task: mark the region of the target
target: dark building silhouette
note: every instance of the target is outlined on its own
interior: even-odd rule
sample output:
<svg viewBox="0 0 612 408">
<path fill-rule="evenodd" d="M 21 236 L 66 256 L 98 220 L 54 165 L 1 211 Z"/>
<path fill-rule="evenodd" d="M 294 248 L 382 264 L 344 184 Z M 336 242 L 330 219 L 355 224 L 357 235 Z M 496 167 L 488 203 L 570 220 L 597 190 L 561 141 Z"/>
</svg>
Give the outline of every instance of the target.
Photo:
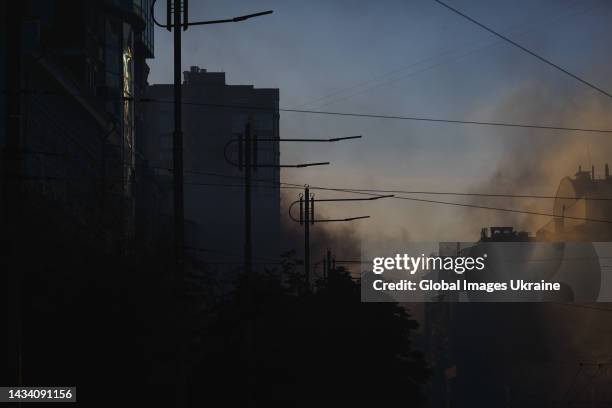
<svg viewBox="0 0 612 408">
<path fill-rule="evenodd" d="M 138 161 L 137 145 L 142 135 L 142 118 L 129 98 L 143 94 L 149 70 L 145 59 L 153 57 L 153 30 L 149 15 L 150 1 L 101 0 L 93 2 L 69 1 L 21 1 L 21 10 L 5 10 L 8 18 L 18 18 L 16 13 L 21 13 L 20 36 L 13 55 L 2 54 L 3 89 L 9 90 L 2 98 L 10 98 L 17 107 L 21 120 L 16 132 L 10 131 L 3 122 L 1 144 L 5 151 L 5 169 L 22 183 L 24 192 L 40 198 L 23 202 L 38 204 L 42 209 L 58 207 L 62 217 L 68 217 L 62 224 L 89 230 L 99 238 L 104 235 L 116 243 L 117 236 L 109 231 L 120 230 L 123 247 L 128 247 L 135 234 L 135 186 Z M 21 69 L 15 74 L 5 68 L 19 57 Z M 18 89 L 12 89 L 10 84 L 18 84 Z"/>
<path fill-rule="evenodd" d="M 385 404 L 421 400 L 419 387 L 428 377 L 420 353 L 415 353 L 409 339 L 417 324 L 395 304 L 361 306 L 357 284 L 346 269 L 328 265 L 328 285 L 321 284 L 317 292 L 303 291 L 295 261 L 279 263 L 280 186 L 278 90 L 226 84 L 224 73 L 209 73 L 196 67 L 185 73 L 184 94 L 186 239 L 185 274 L 176 272 L 172 231 L 172 145 L 173 85 L 147 85 L 147 59 L 153 57 L 153 28 L 149 13 L 151 1 L 97 0 L 27 0 L 0 4 L 0 86 L 0 109 L 0 296 L 9 308 L 4 323 L 0 384 L 17 387 L 42 386 L 77 386 L 79 404 L 87 407 L 131 406 L 180 406 L 229 405 L 310 406 L 323 395 L 335 405 L 370 406 L 380 401 L 380 387 L 402 388 L 405 394 L 387 394 Z M 229 143 L 243 135 L 248 122 L 257 138 L 257 168 L 253 170 L 252 207 L 254 271 L 230 290 L 219 284 L 212 267 L 225 272 L 242 271 L 244 224 L 244 174 L 225 160 L 237 161 L 237 145 Z M 362 393 L 346 393 L 356 378 L 379 372 L 364 401 Z M 372 344 L 381 352 L 357 359 L 361 344 Z M 269 265 L 288 280 L 262 273 Z M 230 281 L 239 274 L 218 274 Z M 325 363 L 332 368 L 320 377 Z M 323 383 L 323 391 L 310 392 Z"/>
<path fill-rule="evenodd" d="M 238 162 L 238 143 L 227 143 L 244 135 L 246 123 L 251 118 L 255 135 L 259 139 L 257 151 L 259 165 L 274 166 L 279 164 L 279 141 L 264 141 L 260 139 L 279 139 L 278 89 L 262 89 L 247 85 L 227 85 L 224 72 L 208 72 L 197 67 L 191 67 L 189 71 L 184 72 L 183 99 L 185 103 L 183 116 L 184 136 L 185 197 L 186 217 L 195 223 L 195 231 L 186 236 L 186 246 L 202 250 L 191 252 L 218 268 L 239 268 L 243 253 L 244 221 L 244 173 L 226 161 L 224 154 L 225 150 L 231 161 Z M 263 269 L 266 258 L 279 258 L 280 169 L 273 167 L 262 167 L 253 170 L 252 209 L 254 254 L 256 263 Z M 172 168 L 173 105 L 169 103 L 150 103 L 146 108 L 147 140 L 145 144 L 145 155 L 150 165 L 155 168 L 161 184 L 167 186 L 165 213 L 172 214 L 172 172 L 167 170 Z M 173 85 L 157 84 L 149 87 L 148 96 L 156 100 L 173 101 Z"/>
<path fill-rule="evenodd" d="M 612 228 L 609 222 L 595 221 L 612 219 L 612 207 L 608 198 L 612 197 L 612 182 L 607 164 L 602 177 L 596 177 L 594 166 L 588 172 L 581 169 L 572 177 L 565 177 L 560 181 L 552 208 L 553 217 L 532 236 L 525 232 L 518 232 L 511 227 L 482 228 L 481 239 L 474 247 L 486 247 L 490 256 L 495 245 L 499 245 L 499 251 L 518 260 L 524 259 L 532 262 L 517 263 L 511 267 L 511 278 L 526 277 L 520 274 L 529 271 L 535 276 L 552 269 L 550 280 L 562 284 L 559 292 L 543 296 L 542 303 L 480 303 L 463 295 L 439 298 L 439 302 L 427 304 L 425 318 L 427 353 L 433 372 L 430 388 L 431 407 L 539 406 L 545 405 L 560 406 L 596 405 L 612 397 L 604 368 L 609 358 L 608 342 L 600 329 L 609 318 L 611 293 L 604 260 L 609 257 Z M 459 243 L 440 243 L 439 256 L 475 255 L 469 247 L 459 250 Z M 483 271 L 489 280 L 495 270 L 488 268 Z M 539 246 L 539 256 L 529 252 Z M 470 302 L 457 303 L 461 296 Z M 548 248 L 547 257 L 541 254 Z"/>
<path fill-rule="evenodd" d="M 481 229 L 481 242 L 527 242 L 532 239 L 527 231 L 517 231 L 512 227 L 490 227 Z"/>
<path fill-rule="evenodd" d="M 106 322 L 118 322 L 117 314 L 109 317 L 119 306 L 120 286 L 126 285 L 125 258 L 136 248 L 135 237 L 145 234 L 137 228 L 146 213 L 135 213 L 139 202 L 150 202 L 147 211 L 153 211 L 155 187 L 141 165 L 142 117 L 131 98 L 144 94 L 149 70 L 146 60 L 153 57 L 153 30 L 149 14 L 150 0 L 126 1 L 27 0 L 0 3 L 0 110 L 0 263 L 2 296 L 9 308 L 5 329 L 7 344 L 2 372 L 4 384 L 93 384 L 96 377 L 110 373 L 109 366 L 118 362 L 121 348 L 113 344 L 111 330 Z"/>
<path fill-rule="evenodd" d="M 565 177 L 559 183 L 553 208 L 555 218 L 540 229 L 537 233 L 539 239 L 553 240 L 588 241 L 612 241 L 612 225 L 608 222 L 600 222 L 596 220 L 612 220 L 612 201 L 603 199 L 612 197 L 612 178 L 610 177 L 608 163 L 604 168 L 604 176 L 596 177 L 594 165 L 590 171 L 583 171 L 580 166 L 574 177 Z"/>
</svg>

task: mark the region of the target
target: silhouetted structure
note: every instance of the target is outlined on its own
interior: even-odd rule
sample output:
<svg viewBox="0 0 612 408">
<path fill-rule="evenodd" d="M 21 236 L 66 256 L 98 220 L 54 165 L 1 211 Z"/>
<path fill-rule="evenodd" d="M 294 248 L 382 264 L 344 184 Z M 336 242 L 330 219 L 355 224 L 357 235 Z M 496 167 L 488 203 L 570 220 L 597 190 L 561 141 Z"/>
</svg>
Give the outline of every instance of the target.
<svg viewBox="0 0 612 408">
<path fill-rule="evenodd" d="M 491 227 L 487 228 L 483 228 L 481 231 L 481 242 L 527 242 L 533 239 L 530 237 L 528 232 L 524 231 L 517 231 L 512 227 Z"/>
<path fill-rule="evenodd" d="M 44 6 L 39 2 L 24 2 L 20 56 L 22 67 L 19 78 L 9 78 L 3 74 L 3 90 L 16 81 L 20 84 L 19 89 L 5 96 L 19 104 L 22 120 L 19 134 L 10 131 L 9 137 L 15 140 L 17 150 L 4 151 L 4 161 L 12 160 L 9 177 L 16 177 L 26 190 L 38 198 L 26 202 L 37 203 L 39 212 L 55 206 L 61 208 L 61 217 L 68 217 L 72 221 L 62 220 L 62 224 L 88 230 L 95 242 L 106 234 L 109 246 L 118 244 L 116 230 L 120 230 L 122 237 L 120 245 L 126 249 L 135 233 L 135 176 L 138 163 L 137 145 L 142 132 L 142 117 L 134 108 L 134 102 L 126 99 L 143 94 L 149 69 L 145 59 L 153 57 L 153 34 L 148 15 L 149 1 L 106 1 L 88 3 L 77 1 L 49 1 Z M 8 57 L 1 62 L 4 67 L 12 58 Z"/>
<path fill-rule="evenodd" d="M 534 278 L 539 273 L 553 273 L 549 280 L 562 284 L 562 290 L 557 294 L 547 294 L 541 301 L 552 303 L 456 303 L 459 299 L 468 300 L 464 292 L 451 298 L 440 297 L 439 302 L 426 304 L 427 357 L 433 371 L 430 393 L 431 407 L 544 406 L 596 405 L 611 398 L 612 394 L 606 381 L 608 342 L 593 327 L 603 327 L 609 318 L 609 304 L 583 305 L 609 294 L 600 260 L 609 246 L 593 244 L 598 241 L 611 241 L 612 234 L 612 205 L 612 180 L 606 163 L 603 178 L 596 178 L 594 166 L 588 171 L 579 170 L 573 177 L 565 177 L 560 181 L 552 209 L 554 217 L 532 236 L 525 232 L 518 232 L 512 227 L 491 227 L 481 229 L 481 241 L 473 244 L 440 243 L 439 256 L 456 256 L 475 255 L 472 246 L 491 256 L 495 244 L 500 244 L 498 251 L 517 262 L 508 266 L 512 278 L 523 277 L 520 273 L 529 272 Z M 504 265 L 497 263 L 482 271 L 483 279 L 488 279 Z M 446 277 L 431 273 L 431 279 Z M 541 249 L 535 254 L 531 252 L 537 247 Z"/>
<path fill-rule="evenodd" d="M 239 169 L 226 162 L 224 155 L 226 144 L 232 140 L 237 141 L 228 147 L 228 153 L 238 163 L 238 138 L 243 136 L 249 116 L 253 119 L 253 131 L 258 139 L 275 139 L 279 138 L 278 89 L 258 89 L 248 85 L 226 85 L 224 72 L 208 72 L 197 67 L 192 67 L 184 75 L 183 91 L 184 109 L 183 113 L 184 129 L 185 211 L 187 217 L 198 225 L 197 236 L 186 237 L 186 247 L 204 250 L 192 252 L 214 264 L 218 260 L 221 264 L 239 259 L 243 252 L 244 200 L 243 176 Z M 267 258 L 279 258 L 280 169 L 271 167 L 253 169 L 252 205 L 253 211 L 253 253 L 259 266 Z M 155 168 L 160 182 L 167 186 L 168 197 L 171 197 L 172 161 L 172 103 L 151 103 L 146 106 L 148 139 L 145 145 L 145 154 L 151 166 Z M 257 150 L 258 164 L 279 165 L 279 142 L 259 141 Z M 160 85 L 149 86 L 148 96 L 156 100 L 172 101 L 172 85 Z M 170 215 L 172 202 L 168 201 L 165 210 Z"/>
<path fill-rule="evenodd" d="M 410 344 L 417 323 L 397 304 L 360 304 L 359 287 L 347 271 L 328 262 L 328 282 L 316 292 L 296 291 L 296 260 L 279 257 L 279 212 L 280 198 L 278 90 L 226 85 L 223 73 L 208 73 L 195 67 L 185 74 L 185 154 L 187 211 L 191 219 L 184 223 L 190 254 L 185 259 L 185 285 L 174 285 L 171 225 L 172 169 L 171 152 L 172 104 L 139 98 L 172 99 L 171 85 L 160 85 L 147 92 L 147 58 L 153 57 L 150 1 L 29 1 L 0 4 L 2 22 L 0 40 L 1 119 L 0 144 L 0 269 L 2 296 L 10 307 L 4 326 L 5 340 L 0 383 L 11 386 L 58 385 L 78 386 L 78 403 L 84 406 L 174 406 L 178 383 L 188 406 L 256 403 L 260 406 L 311 406 L 323 400 L 335 405 L 365 406 L 422 402 L 421 386 L 429 376 L 422 357 Z M 242 173 L 224 160 L 224 146 L 241 135 L 250 119 L 258 139 L 258 164 L 267 166 L 253 171 L 254 270 L 248 280 L 231 273 L 223 276 L 238 283 L 230 289 L 220 285 L 210 264 L 241 268 L 244 196 Z M 365 394 L 350 391 L 356 380 L 367 379 L 370 385 Z M 185 351 L 185 370 L 177 370 L 177 342 Z M 241 393 L 243 375 L 254 379 L 252 394 Z M 175 322 L 184 319 L 187 333 L 178 337 Z M 377 352 L 363 354 L 363 344 L 368 344 Z M 379 394 L 387 386 L 403 392 Z M 266 274 L 264 268 L 275 266 L 277 274 Z"/>
<path fill-rule="evenodd" d="M 142 138 L 142 118 L 132 99 L 144 94 L 149 69 L 145 59 L 153 57 L 153 34 L 149 13 L 150 1 L 103 0 L 89 1 L 32 1 L 1 3 L 0 48 L 1 127 L 0 134 L 0 230 L 2 235 L 0 257 L 4 294 L 9 304 L 9 340 L 6 384 L 90 383 L 116 369 L 122 355 L 130 346 L 112 340 L 111 333 L 127 330 L 116 311 L 128 312 L 120 296 L 135 297 L 130 281 L 136 276 L 125 273 L 134 262 L 135 238 L 152 242 L 154 231 L 138 229 L 154 218 L 156 189 L 143 165 L 138 146 Z M 112 319 L 117 328 L 108 326 Z"/>
<path fill-rule="evenodd" d="M 589 241 L 593 242 L 600 241 L 612 241 L 612 224 L 608 222 L 600 222 L 596 220 L 612 220 L 612 200 L 601 200 L 607 198 L 612 198 L 612 178 L 610 177 L 608 163 L 604 168 L 604 175 L 600 178 L 596 177 L 594 165 L 590 171 L 583 171 L 580 165 L 574 177 L 565 177 L 559 183 L 553 208 L 555 218 L 540 229 L 537 233 L 538 239 L 551 240 Z"/>
</svg>

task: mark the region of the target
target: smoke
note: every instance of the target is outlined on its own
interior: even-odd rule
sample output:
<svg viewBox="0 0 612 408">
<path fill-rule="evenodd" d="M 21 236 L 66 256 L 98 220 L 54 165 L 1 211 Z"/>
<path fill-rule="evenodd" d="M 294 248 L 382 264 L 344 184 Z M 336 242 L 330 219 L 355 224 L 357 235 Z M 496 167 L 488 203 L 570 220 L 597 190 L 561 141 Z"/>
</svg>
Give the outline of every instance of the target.
<svg viewBox="0 0 612 408">
<path fill-rule="evenodd" d="M 575 174 L 579 166 L 584 170 L 591 170 L 591 166 L 595 167 L 596 176 L 602 176 L 604 164 L 612 160 L 612 141 L 607 134 L 571 131 L 533 129 L 518 133 L 513 129 L 497 129 L 490 137 L 502 136 L 504 154 L 487 181 L 474 185 L 470 192 L 482 192 L 495 194 L 536 195 L 555 196 L 561 178 Z M 553 90 L 529 84 L 510 93 L 500 101 L 486 117 L 520 118 L 516 122 L 584 128 L 612 129 L 611 104 L 597 95 L 575 93 L 561 102 Z M 474 227 L 501 226 L 512 226 L 518 229 L 534 233 L 549 221 L 550 217 L 493 211 L 469 211 L 465 210 L 465 234 L 475 235 Z M 552 213 L 553 199 L 473 197 L 468 203 L 472 204 L 548 213 Z"/>
<path fill-rule="evenodd" d="M 593 387 L 601 388 L 602 372 L 598 367 L 583 368 L 580 362 L 607 361 L 610 357 L 610 330 L 593 330 L 604 326 L 608 313 L 572 305 L 552 304 L 535 304 L 531 305 L 496 305 L 496 318 L 503 323 L 496 327 L 481 328 L 478 336 L 493 331 L 510 345 L 503 352 L 507 361 L 499 370 L 500 374 L 513 377 L 509 384 L 537 383 L 539 396 L 558 399 L 560 387 L 569 387 L 578 370 L 584 370 L 593 381 Z M 504 155 L 485 182 L 474 184 L 470 191 L 500 194 L 555 196 L 560 181 L 567 176 L 573 177 L 580 166 L 589 172 L 594 165 L 596 178 L 602 176 L 605 163 L 612 162 L 612 141 L 608 134 L 534 129 L 522 132 L 500 129 L 490 136 L 503 136 Z M 553 90 L 530 83 L 508 94 L 485 117 L 516 118 L 516 122 L 584 128 L 612 129 L 611 103 L 596 94 L 589 92 L 572 94 L 560 101 Z M 464 214 L 463 233 L 473 235 L 480 227 L 495 226 L 510 226 L 533 233 L 550 221 L 550 217 L 492 211 L 466 210 Z M 472 197 L 469 204 L 551 213 L 553 209 L 553 199 Z M 574 380 L 581 384 L 586 381 L 583 374 Z M 503 308 L 506 314 L 504 319 L 498 312 Z"/>
</svg>

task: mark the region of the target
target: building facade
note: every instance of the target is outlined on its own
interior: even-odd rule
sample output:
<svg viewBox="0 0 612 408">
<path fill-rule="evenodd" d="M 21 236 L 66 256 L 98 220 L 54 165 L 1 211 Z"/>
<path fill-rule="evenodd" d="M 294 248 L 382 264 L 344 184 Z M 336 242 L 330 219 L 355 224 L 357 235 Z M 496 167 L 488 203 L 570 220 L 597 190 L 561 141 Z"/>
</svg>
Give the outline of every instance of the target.
<svg viewBox="0 0 612 408">
<path fill-rule="evenodd" d="M 194 66 L 184 73 L 183 94 L 184 163 L 185 175 L 185 217 L 194 224 L 195 230 L 187 231 L 186 245 L 211 265 L 216 265 L 218 269 L 239 269 L 243 254 L 244 236 L 244 172 L 229 162 L 239 163 L 238 140 L 244 134 L 246 125 L 250 118 L 257 140 L 257 161 L 262 167 L 253 169 L 252 205 L 253 249 L 255 263 L 261 265 L 267 259 L 279 257 L 280 176 L 279 161 L 279 139 L 278 89 L 261 89 L 248 85 L 227 85 L 224 72 L 209 72 Z M 150 85 L 148 96 L 160 102 L 147 104 L 147 139 L 145 153 L 150 166 L 156 169 L 158 176 L 167 187 L 167 200 L 165 208 L 168 215 L 172 214 L 172 187 L 173 85 Z"/>
<path fill-rule="evenodd" d="M 6 18 L 19 20 L 19 33 L 5 26 L 7 37 L 14 47 L 2 56 L 4 88 L 13 110 L 10 116 L 18 115 L 22 119 L 10 129 L 6 122 L 0 140 L 4 153 L 4 166 L 8 177 L 19 178 L 20 189 L 33 197 L 23 197 L 22 203 L 39 204 L 39 210 L 57 207 L 62 216 L 75 218 L 71 225 L 84 227 L 95 241 L 105 235 L 109 244 L 117 242 L 117 234 L 121 235 L 121 245 L 127 248 L 135 233 L 134 191 L 138 137 L 142 129 L 142 116 L 135 111 L 133 98 L 145 92 L 148 69 L 146 59 L 153 57 L 153 32 L 149 13 L 150 1 L 101 0 L 93 2 L 59 1 L 23 1 L 20 8 L 5 9 Z M 13 71 L 17 57 L 20 70 Z"/>
<path fill-rule="evenodd" d="M 149 0 L 99 0 L 86 2 L 74 0 L 0 2 L 0 87 L 4 91 L 0 95 L 0 251 L 1 286 L 9 309 L 7 325 L 6 371 L 12 375 L 4 383 L 19 384 L 48 383 L 52 381 L 71 383 L 104 376 L 113 370 L 109 362 L 121 360 L 108 349 L 91 347 L 97 341 L 112 342 L 104 319 L 117 321 L 118 314 L 105 318 L 117 307 L 119 288 L 126 282 L 126 255 L 133 251 L 137 225 L 135 216 L 139 149 L 143 120 L 132 98 L 145 92 L 148 70 L 146 60 L 153 57 L 153 31 L 149 14 Z"/>
</svg>

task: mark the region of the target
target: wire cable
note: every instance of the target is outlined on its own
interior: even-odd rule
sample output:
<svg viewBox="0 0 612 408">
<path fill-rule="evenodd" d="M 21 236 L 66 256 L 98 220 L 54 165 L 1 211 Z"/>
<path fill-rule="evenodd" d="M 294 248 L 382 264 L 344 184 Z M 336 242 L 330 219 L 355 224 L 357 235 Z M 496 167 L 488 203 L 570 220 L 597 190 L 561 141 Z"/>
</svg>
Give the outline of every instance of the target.
<svg viewBox="0 0 612 408">
<path fill-rule="evenodd" d="M 550 213 L 527 210 L 516 209 L 488 206 L 473 204 L 442 201 L 400 196 L 389 196 L 388 198 L 427 203 L 488 210 L 532 215 L 555 218 L 560 218 L 560 216 Z M 310 186 L 311 190 L 328 190 L 367 195 L 375 198 L 382 197 L 378 194 L 361 192 L 356 190 Z M 75 178 L 59 177 L 43 176 L 39 177 L 33 176 L 18 176 L 23 180 L 54 180 L 79 181 L 83 179 Z M 219 187 L 243 188 L 244 186 L 240 184 L 210 183 L 184 182 L 185 185 Z M 612 223 L 612 220 L 569 216 L 565 215 L 563 219 L 592 222 Z M 297 185 L 280 185 L 279 188 L 288 189 L 302 189 Z"/>
<path fill-rule="evenodd" d="M 345 100 L 390 84 L 397 81 L 401 81 L 418 74 L 422 73 L 481 51 L 498 46 L 505 42 L 501 40 L 497 40 L 493 43 L 487 42 L 477 48 L 458 54 L 457 47 L 453 47 L 446 51 L 435 56 L 430 57 L 405 67 L 394 70 L 380 76 L 374 78 L 337 91 L 324 97 L 318 98 L 308 103 L 301 104 L 296 108 L 303 108 L 306 106 L 321 108 Z M 581 12 L 589 11 L 593 6 L 584 9 L 551 17 L 548 22 Z M 404 71 L 414 66 L 420 65 L 432 60 L 432 63 L 426 66 L 416 70 L 408 72 L 398 76 L 394 74 Z M 365 84 L 374 84 L 369 86 L 348 94 L 337 96 L 329 101 L 329 97 L 343 93 L 346 91 L 361 87 Z M 531 23 L 528 22 L 503 30 L 509 32 L 529 25 Z M 469 46 L 476 45 L 480 45 L 484 41 L 476 41 L 465 45 Z M 516 35 L 523 35 L 533 30 L 529 30 L 516 33 Z M 376 80 L 394 75 L 381 83 Z M 434 62 L 439 57 L 443 57 L 446 55 L 450 57 Z M 319 103 L 314 103 L 318 101 L 324 101 Z"/>
<path fill-rule="evenodd" d="M 515 209 L 472 204 L 433 200 L 419 198 L 393 195 L 387 198 L 434 204 L 487 210 L 522 214 L 556 218 L 560 218 L 560 216 L 550 213 L 528 210 Z M 349 189 L 334 188 L 310 186 L 311 190 L 318 190 L 344 192 L 363 195 L 367 195 L 373 197 L 381 197 L 380 194 Z M 241 184 L 208 183 L 185 182 L 185 185 L 225 187 L 243 187 Z M 592 222 L 612 223 L 612 220 L 604 219 L 569 216 L 565 215 L 563 219 Z M 19 176 L 20 179 L 27 180 L 27 179 L 34 180 L 40 179 L 51 180 L 70 180 L 77 181 L 81 179 L 77 178 L 55 177 L 42 176 L 42 177 L 31 176 Z M 279 188 L 286 188 L 295 189 L 303 187 L 297 184 L 280 182 L 278 184 Z M 263 183 L 272 183 L 275 185 L 278 183 L 267 181 L 259 181 Z M 3 178 L 8 178 L 5 174 Z"/>
<path fill-rule="evenodd" d="M 549 130 L 555 130 L 577 132 L 612 133 L 612 129 L 602 129 L 560 126 L 550 125 L 527 124 L 503 122 L 483 121 L 475 121 L 435 118 L 429 117 L 380 114 L 358 113 L 315 110 L 301 109 L 279 108 L 280 112 L 309 114 L 348 117 L 381 119 L 396 120 L 419 121 L 423 122 L 457 124 L 487 126 Z M 202 106 L 222 108 L 236 108 L 256 110 L 264 110 L 268 111 L 271 109 L 253 106 L 229 105 L 223 104 L 203 103 L 191 101 L 184 101 L 183 104 L 194 106 Z M 164 100 L 149 98 L 140 102 L 174 103 L 170 100 Z"/>
<path fill-rule="evenodd" d="M 260 111 L 264 111 L 271 112 L 275 111 L 291 113 L 362 118 L 415 121 L 418 122 L 441 123 L 482 126 L 550 130 L 574 132 L 582 132 L 612 134 L 612 129 L 603 129 L 554 125 L 546 125 L 504 122 L 488 121 L 477 121 L 439 118 L 421 116 L 378 114 L 347 112 L 317 110 L 284 108 L 272 109 L 267 107 L 229 104 L 208 103 L 193 101 L 182 101 L 182 105 L 218 108 L 241 109 Z M 117 99 L 126 100 L 141 103 L 158 103 L 173 104 L 173 100 L 144 97 L 113 97 Z M 86 95 L 77 95 L 84 97 L 99 99 L 101 97 Z M 45 91 L 36 93 L 48 95 L 54 93 Z"/>
<path fill-rule="evenodd" d="M 528 210 L 522 210 L 496 207 L 472 204 L 451 202 L 432 200 L 409 197 L 395 196 L 390 198 L 392 198 L 417 202 L 445 205 L 479 209 L 490 210 L 504 212 L 524 214 L 549 217 L 562 218 L 559 216 L 554 214 Z M 568 216 L 566 214 L 563 219 L 593 222 L 612 223 L 612 220 L 608 219 L 604 219 Z"/>
<path fill-rule="evenodd" d="M 612 94 L 571 72 L 546 58 L 541 56 L 533 51 L 530 50 L 500 33 L 487 26 L 462 12 L 454 8 L 440 0 L 432 0 L 435 2 L 469 21 L 501 39 L 550 66 L 585 85 L 608 97 L 612 98 Z"/>
</svg>

